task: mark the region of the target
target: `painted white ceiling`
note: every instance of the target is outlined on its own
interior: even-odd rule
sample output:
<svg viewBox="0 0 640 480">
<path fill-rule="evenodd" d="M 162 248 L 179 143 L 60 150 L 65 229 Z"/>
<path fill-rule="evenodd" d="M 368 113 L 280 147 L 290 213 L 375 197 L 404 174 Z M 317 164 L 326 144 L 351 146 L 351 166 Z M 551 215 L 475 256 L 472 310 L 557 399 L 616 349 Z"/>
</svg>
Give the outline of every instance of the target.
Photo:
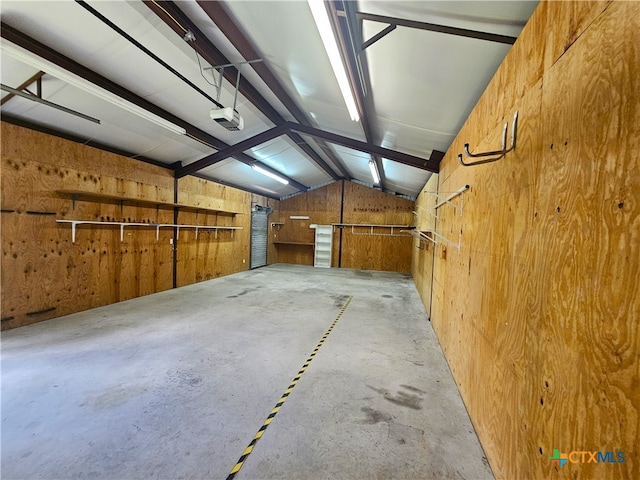
<svg viewBox="0 0 640 480">
<path fill-rule="evenodd" d="M 373 110 L 366 113 L 377 137 L 370 143 L 428 159 L 433 149 L 445 152 L 510 47 L 503 44 L 425 31 L 400 26 L 365 50 L 372 87 Z M 274 123 L 240 93 L 237 108 L 246 123 L 243 132 L 230 132 L 208 118 L 213 103 L 74 1 L 1 1 L 0 6 L 2 22 L 101 75 L 230 146 L 274 127 Z M 317 128 L 367 142 L 361 123 L 351 121 L 306 1 L 233 1 L 224 4 L 286 91 Z M 48 74 L 42 78 L 42 98 L 101 120 L 99 125 L 17 96 L 3 103 L 0 114 L 5 118 L 28 123 L 169 165 L 180 162 L 185 166 L 218 151 L 210 145 L 170 131 Z M 517 37 L 538 2 L 520 1 L 400 1 L 359 0 L 355 6 L 356 11 Z M 209 65 L 149 7 L 140 1 L 93 1 L 87 3 L 214 99 L 217 95 L 210 72 L 200 70 Z M 334 180 L 286 135 L 245 150 L 245 154 L 309 188 Z M 294 186 L 281 184 L 253 170 L 245 163 L 232 157 L 198 171 L 199 175 L 277 198 L 299 192 Z M 350 178 L 370 185 L 369 154 L 327 143 L 322 145 L 303 133 L 302 138 L 325 162 L 334 167 L 332 157 L 337 157 Z M 178 7 L 233 64 L 245 60 L 195 0 L 177 2 Z M 412 197 L 418 193 L 431 173 L 383 158 L 385 190 Z M 1 63 L 1 84 L 15 88 L 39 71 L 2 50 Z M 294 116 L 249 64 L 241 66 L 242 75 L 285 120 L 295 122 Z M 387 25 L 363 20 L 363 41 L 381 31 Z M 220 102 L 227 107 L 233 104 L 234 86 L 224 80 Z M 16 47 L 3 38 L 2 46 Z M 335 168 L 335 176 L 342 177 L 341 169 Z"/>
</svg>

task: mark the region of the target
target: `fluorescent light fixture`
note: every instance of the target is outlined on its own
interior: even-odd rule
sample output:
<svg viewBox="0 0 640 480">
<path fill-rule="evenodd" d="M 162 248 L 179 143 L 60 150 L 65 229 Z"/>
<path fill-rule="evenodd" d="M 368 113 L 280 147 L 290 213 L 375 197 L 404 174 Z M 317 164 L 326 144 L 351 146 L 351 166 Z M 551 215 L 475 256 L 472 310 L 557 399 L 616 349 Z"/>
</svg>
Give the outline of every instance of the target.
<svg viewBox="0 0 640 480">
<path fill-rule="evenodd" d="M 369 166 L 374 182 L 376 185 L 380 184 L 380 176 L 375 162 L 373 159 L 369 160 Z"/>
<path fill-rule="evenodd" d="M 45 72 L 71 85 L 81 89 L 101 99 L 126 110 L 157 125 L 169 130 L 177 134 L 186 135 L 186 130 L 149 111 L 102 88 L 77 75 L 65 70 L 53 63 L 39 57 L 29 51 L 13 45 L 7 42 L 3 41 L 0 47 L 2 54 L 7 54 L 20 61 L 37 69 Z"/>
<path fill-rule="evenodd" d="M 289 184 L 288 180 L 285 179 L 274 173 L 259 166 L 255 164 L 254 164 L 250 166 L 252 169 L 285 185 Z"/>
<path fill-rule="evenodd" d="M 306 215 L 293 215 L 289 217 L 289 218 L 293 220 L 308 220 L 310 217 Z"/>
<path fill-rule="evenodd" d="M 329 18 L 325 5 L 323 0 L 307 0 L 328 56 L 351 118 L 354 122 L 359 120 L 359 115 L 355 100 L 347 76 Z"/>
</svg>

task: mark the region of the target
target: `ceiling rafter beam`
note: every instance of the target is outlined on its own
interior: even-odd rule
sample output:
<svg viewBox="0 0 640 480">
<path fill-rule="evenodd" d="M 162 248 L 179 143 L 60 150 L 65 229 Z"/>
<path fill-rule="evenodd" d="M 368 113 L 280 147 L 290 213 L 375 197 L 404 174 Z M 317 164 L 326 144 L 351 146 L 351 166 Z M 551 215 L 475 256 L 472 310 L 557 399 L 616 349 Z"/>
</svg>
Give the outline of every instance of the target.
<svg viewBox="0 0 640 480">
<path fill-rule="evenodd" d="M 424 30 L 458 36 L 488 41 L 512 45 L 518 39 L 515 37 L 460 28 L 398 18 L 373 14 L 361 12 L 356 12 L 357 19 L 372 21 L 392 25 Z"/>
<path fill-rule="evenodd" d="M 394 24 L 390 24 L 385 28 L 372 37 L 368 40 L 362 43 L 360 51 L 364 50 L 376 42 L 390 33 L 398 27 Z"/>
<path fill-rule="evenodd" d="M 24 90 L 28 87 L 35 82 L 40 81 L 45 72 L 39 71 L 31 77 L 17 87 L 16 86 L 16 90 L 20 91 Z M 4 104 L 16 95 L 10 92 L 9 94 L 3 97 L 0 102 L 0 106 Z M 39 82 L 38 91 L 37 96 L 41 98 L 41 89 L 40 87 L 41 83 Z"/>
<path fill-rule="evenodd" d="M 372 117 L 374 117 L 375 107 L 373 100 L 372 89 L 366 56 L 358 55 L 362 42 L 362 34 L 356 17 L 353 2 L 341 0 L 335 0 L 328 3 L 331 21 L 335 30 L 341 54 L 344 59 L 348 77 L 354 93 L 357 106 L 360 113 L 361 124 L 368 144 L 377 144 L 379 135 L 377 125 L 372 122 Z M 373 160 L 376 165 L 379 178 L 379 185 L 382 190 L 386 190 L 386 176 L 382 160 L 379 155 L 373 154 Z"/>
<path fill-rule="evenodd" d="M 223 150 L 231 146 L 230 145 L 203 131 L 121 86 L 28 36 L 22 32 L 0 21 L 0 33 L 1 37 L 23 48 L 40 57 L 45 59 L 70 72 L 134 104 L 184 128 L 188 136 L 216 150 Z M 257 160 L 243 153 L 239 153 L 233 157 L 249 165 L 257 162 Z M 301 190 L 306 191 L 308 187 L 292 179 L 290 184 Z"/>
<path fill-rule="evenodd" d="M 321 138 L 331 143 L 337 144 L 349 148 L 385 158 L 400 163 L 435 173 L 438 173 L 440 160 L 444 154 L 434 150 L 429 159 L 423 158 L 354 139 L 315 128 L 288 122 L 288 128 L 317 138 Z"/>
<path fill-rule="evenodd" d="M 14 28 L 2 22 L 0 32 L 1 37 L 19 46 L 40 57 L 45 59 L 70 72 L 134 104 L 184 128 L 189 136 L 211 147 L 219 150 L 230 146 L 213 136 L 201 130 L 123 87 L 43 44 Z"/>
<path fill-rule="evenodd" d="M 202 9 L 216 25 L 244 58 L 259 58 L 260 54 L 245 32 L 241 28 L 224 1 L 208 1 L 196 0 Z M 299 123 L 313 126 L 312 122 L 291 96 L 270 67 L 267 62 L 259 62 L 251 65 L 265 83 Z M 311 157 L 318 156 L 314 160 L 328 173 L 336 180 L 340 177 L 336 175 L 331 175 L 332 170 L 311 148 L 298 134 L 294 133 L 292 139 Z M 345 178 L 349 178 L 350 174 L 336 154 L 326 146 L 324 142 L 320 141 L 319 145 L 330 158 L 332 162 Z M 320 164 L 325 163 L 326 167 Z"/>
<path fill-rule="evenodd" d="M 182 38 L 190 31 L 195 39 L 188 41 L 192 48 L 213 67 L 232 63 L 180 9 L 173 1 L 153 1 L 145 0 L 144 3 L 176 33 Z M 286 121 L 249 81 L 240 75 L 238 91 L 261 111 L 272 123 L 279 125 Z M 294 135 L 292 140 L 303 149 L 315 164 L 336 180 L 340 178 L 333 170 L 301 137 Z M 238 78 L 238 71 L 236 67 L 225 67 L 223 74 L 225 79 L 235 85 Z M 251 66 L 259 65 L 264 62 L 259 62 Z M 245 58 L 245 60 L 254 60 L 255 58 Z M 306 145 L 306 149 L 301 145 Z"/>
<path fill-rule="evenodd" d="M 97 124 L 101 124 L 100 120 L 77 111 L 41 98 L 41 97 L 31 92 L 26 89 L 18 90 L 4 84 L 0 84 L 1 90 L 9 92 L 14 95 L 30 100 L 69 114 Z"/>
<path fill-rule="evenodd" d="M 258 189 L 252 189 L 247 187 L 239 186 L 233 183 L 217 178 L 213 178 L 205 176 L 198 174 L 194 174 L 193 176 L 209 181 L 214 181 L 219 184 L 228 186 L 260 196 L 266 197 L 275 200 L 280 200 L 280 196 L 275 196 L 271 193 L 266 192 Z M 297 194 L 302 192 L 298 192 Z"/>
<path fill-rule="evenodd" d="M 440 160 L 445 155 L 441 152 L 433 151 L 429 159 L 419 157 L 357 140 L 337 134 L 321 130 L 317 128 L 290 122 L 286 122 L 256 135 L 221 151 L 180 168 L 176 172 L 176 177 L 180 178 L 187 175 L 193 174 L 198 171 L 241 152 L 267 142 L 273 139 L 286 134 L 291 131 L 295 131 L 316 138 L 322 139 L 328 142 L 370 154 L 380 156 L 396 162 L 432 172 L 438 173 Z"/>
<path fill-rule="evenodd" d="M 176 176 L 179 178 L 196 172 L 244 151 L 267 142 L 275 138 L 285 135 L 288 131 L 286 124 L 282 124 L 272 128 L 231 146 L 183 167 L 179 168 L 176 172 Z"/>
</svg>

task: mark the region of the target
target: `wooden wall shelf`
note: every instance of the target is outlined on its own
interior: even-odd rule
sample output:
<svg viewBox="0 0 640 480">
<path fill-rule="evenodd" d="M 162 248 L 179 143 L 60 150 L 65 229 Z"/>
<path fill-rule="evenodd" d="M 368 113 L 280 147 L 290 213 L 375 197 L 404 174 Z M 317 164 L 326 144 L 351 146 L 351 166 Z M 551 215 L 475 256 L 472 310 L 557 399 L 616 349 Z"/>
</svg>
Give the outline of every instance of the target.
<svg viewBox="0 0 640 480">
<path fill-rule="evenodd" d="M 146 207 L 153 207 L 167 209 L 178 208 L 185 211 L 198 212 L 199 211 L 229 216 L 235 216 L 238 212 L 195 206 L 170 202 L 165 202 L 112 195 L 101 193 L 90 192 L 75 190 L 57 190 L 56 193 L 71 197 L 74 209 L 76 200 L 93 202 L 118 204 L 122 206 L 126 205 L 130 205 Z"/>
</svg>

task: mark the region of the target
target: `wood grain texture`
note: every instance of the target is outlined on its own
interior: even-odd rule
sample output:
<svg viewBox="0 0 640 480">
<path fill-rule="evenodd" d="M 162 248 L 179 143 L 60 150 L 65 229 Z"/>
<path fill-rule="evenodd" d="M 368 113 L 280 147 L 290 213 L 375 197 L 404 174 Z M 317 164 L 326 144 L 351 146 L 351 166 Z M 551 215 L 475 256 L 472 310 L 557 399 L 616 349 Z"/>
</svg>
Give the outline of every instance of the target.
<svg viewBox="0 0 640 480">
<path fill-rule="evenodd" d="M 543 3 L 544 12 L 540 13 L 548 20 L 556 23 L 555 27 L 547 31 L 544 46 L 544 62 L 545 70 L 549 70 L 553 65 L 573 44 L 602 12 L 611 4 L 612 0 L 587 0 L 583 1 L 572 1 L 562 2 L 548 1 Z"/>
<path fill-rule="evenodd" d="M 278 211 L 270 217 L 270 222 L 279 222 L 283 224 L 269 228 L 271 244 L 275 250 L 275 263 L 289 263 L 307 265 L 314 265 L 314 251 L 313 247 L 298 245 L 273 245 L 273 241 L 315 243 L 315 230 L 309 227 L 313 224 L 326 225 L 340 222 L 340 208 L 342 193 L 342 182 L 336 182 L 320 188 L 280 201 Z M 337 235 L 334 231 L 333 245 L 334 245 L 332 265 L 337 266 L 336 245 Z M 290 216 L 308 216 L 310 219 L 291 219 Z"/>
<path fill-rule="evenodd" d="M 451 208 L 438 213 L 437 230 L 446 235 L 462 230 L 462 251 L 434 252 L 434 276 L 431 286 L 413 272 L 424 303 L 431 302 L 431 320 L 496 477 L 534 479 L 560 475 L 575 478 L 640 478 L 640 331 L 640 207 L 637 193 L 640 189 L 640 4 L 636 2 L 545 2 L 540 5 L 445 156 L 438 180 L 440 191 L 450 191 L 469 183 L 462 220 Z M 467 141 L 474 152 L 495 148 L 504 121 L 516 110 L 520 112 L 517 149 L 498 162 L 476 167 L 461 167 L 456 158 Z M 560 469 L 548 459 L 554 451 L 625 451 L 625 463 L 569 463 Z M 425 252 L 414 249 L 414 270 Z M 423 193 L 415 203 L 422 206 L 427 200 Z M 532 65 L 522 64 L 530 56 Z"/>
<path fill-rule="evenodd" d="M 571 472 L 578 472 L 586 477 L 633 478 L 640 474 L 639 438 L 640 404 L 640 334 L 637 329 L 640 312 L 639 248 L 640 244 L 640 207 L 637 194 L 640 184 L 640 49 L 640 6 L 636 3 L 613 3 L 546 73 L 542 108 L 545 140 L 543 160 L 546 165 L 538 187 L 539 223 L 535 239 L 548 247 L 547 254 L 539 258 L 539 269 L 547 274 L 541 278 L 540 316 L 531 319 L 528 338 L 536 348 L 529 374 L 535 385 L 532 395 L 546 401 L 530 408 L 544 450 L 557 444 L 599 445 L 626 450 L 626 462 L 604 472 L 597 464 L 571 465 Z M 583 366 L 577 370 L 562 368 L 568 365 Z M 552 394 L 547 395 L 547 383 L 555 388 Z M 553 424 L 546 415 L 547 411 L 553 411 Z"/>
<path fill-rule="evenodd" d="M 240 190 L 196 177 L 187 176 L 178 180 L 178 203 L 226 211 L 240 212 L 236 215 L 231 216 L 203 211 L 197 212 L 179 211 L 177 224 L 235 226 L 242 227 L 242 230 L 229 231 L 199 230 L 197 240 L 195 229 L 180 229 L 177 245 L 177 286 L 183 286 L 239 272 L 249 268 L 249 260 L 251 217 L 251 194 Z"/>
<path fill-rule="evenodd" d="M 428 317 L 431 318 L 431 295 L 427 295 L 423 292 L 430 292 L 434 290 L 433 281 L 433 266 L 435 249 L 435 245 L 430 241 L 413 238 L 413 243 L 411 273 L 418 292 L 421 292 L 421 298 L 425 307 Z M 432 193 L 437 193 L 438 183 L 438 174 L 433 174 L 428 180 L 416 200 L 414 207 L 414 222 L 417 232 L 436 229 L 436 212 L 434 208 L 437 203 L 437 197 Z"/>
<path fill-rule="evenodd" d="M 283 224 L 270 228 L 270 242 L 273 246 L 273 241 L 311 243 L 315 242 L 315 231 L 309 227 L 313 224 L 328 225 L 341 223 L 413 225 L 413 202 L 378 191 L 355 183 L 345 181 L 336 182 L 321 188 L 281 201 L 277 213 L 270 217 L 270 222 L 279 222 Z M 332 266 L 336 267 L 403 272 L 410 272 L 412 240 L 408 237 L 373 236 L 369 235 L 354 235 L 349 228 L 334 228 L 333 239 Z M 313 248 L 300 245 L 275 244 L 276 262 L 313 265 Z M 291 219 L 290 216 L 309 216 L 309 219 L 299 220 Z M 364 229 L 358 229 L 355 233 L 364 233 Z"/>
<path fill-rule="evenodd" d="M 342 258 L 341 267 L 407 273 L 411 272 L 411 252 L 414 240 L 409 236 L 392 236 L 360 235 L 354 234 L 350 228 L 346 226 L 342 233 Z M 412 212 L 414 208 L 414 202 L 350 182 L 344 182 L 343 224 L 413 225 L 414 219 Z M 390 233 L 387 229 L 374 229 L 374 233 Z M 367 228 L 355 228 L 355 233 L 366 233 Z"/>
<path fill-rule="evenodd" d="M 126 227 L 122 243 L 119 228 L 110 226 L 77 226 L 76 243 L 71 242 L 71 226 L 56 223 L 55 219 L 66 219 L 174 224 L 172 209 L 154 207 L 145 203 L 120 205 L 111 200 L 104 203 L 85 199 L 72 200 L 71 195 L 58 192 L 72 190 L 157 202 L 173 202 L 174 179 L 171 171 L 20 127 L 2 122 L 2 209 L 13 211 L 1 214 L 2 229 L 1 290 L 3 330 L 172 288 L 173 270 L 172 229 L 161 229 L 156 241 L 156 228 Z M 193 231 L 180 231 L 184 247 L 178 243 L 180 283 L 186 284 L 247 269 L 250 228 L 249 193 L 188 177 L 180 183 L 182 202 L 198 206 L 243 212 L 233 217 L 192 211 L 180 215 L 179 222 L 243 226 L 244 230 L 235 231 L 232 241 L 229 232 L 219 232 L 218 238 L 211 232 L 200 233 L 196 242 Z"/>
</svg>

